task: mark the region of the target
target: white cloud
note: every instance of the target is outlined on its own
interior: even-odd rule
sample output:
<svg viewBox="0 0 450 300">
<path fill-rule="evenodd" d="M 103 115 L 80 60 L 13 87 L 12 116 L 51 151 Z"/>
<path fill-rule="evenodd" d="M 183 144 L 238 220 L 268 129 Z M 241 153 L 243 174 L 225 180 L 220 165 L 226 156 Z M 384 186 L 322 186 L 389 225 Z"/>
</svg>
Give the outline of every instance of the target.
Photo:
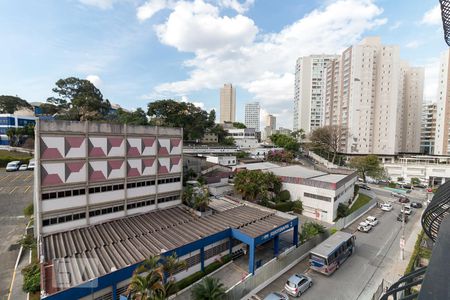
<svg viewBox="0 0 450 300">
<path fill-rule="evenodd" d="M 388 28 L 390 29 L 388 30 L 392 30 L 391 31 L 399 28 L 402 24 L 402 22 L 400 21 L 398 21 L 396 22 Z"/>
<path fill-rule="evenodd" d="M 252 0 L 246 0 L 243 2 L 242 3 L 237 0 L 220 0 L 219 3 L 220 6 L 226 8 L 230 8 L 241 14 L 245 13 L 254 3 L 256 1 Z"/>
<path fill-rule="evenodd" d="M 437 25 L 441 24 L 442 21 L 441 14 L 440 4 L 438 4 L 432 8 L 425 13 L 421 21 L 422 24 L 433 25 Z"/>
<path fill-rule="evenodd" d="M 101 84 L 102 82 L 101 78 L 97 75 L 89 75 L 85 78 L 93 84 L 98 88 Z"/>
<path fill-rule="evenodd" d="M 258 35 L 259 30 L 250 18 L 238 14 L 234 17 L 220 16 L 218 7 L 200 0 L 188 3 L 183 1 L 175 4 L 171 13 L 166 22 L 156 27 L 160 41 L 179 50 L 194 53 L 194 58 L 184 62 L 185 67 L 189 70 L 189 76 L 184 80 L 164 83 L 156 87 L 154 92 L 175 95 L 187 95 L 191 92 L 203 89 L 217 89 L 225 82 L 231 82 L 253 94 L 258 101 L 271 113 L 280 115 L 280 126 L 291 128 L 293 94 L 295 61 L 300 56 L 318 53 L 338 53 L 347 47 L 359 41 L 366 31 L 385 23 L 386 19 L 378 18 L 383 11 L 370 0 L 340 0 L 314 10 L 297 21 L 288 25 L 279 32 Z"/>
<path fill-rule="evenodd" d="M 409 42 L 404 45 L 406 46 L 404 47 L 413 49 L 418 47 L 421 45 L 423 45 L 421 44 L 423 43 L 418 40 L 413 40 Z"/>
<path fill-rule="evenodd" d="M 167 8 L 169 4 L 166 0 L 150 0 L 145 3 L 137 8 L 137 17 L 140 21 L 144 21 L 151 18 L 154 14 L 163 9 Z"/>
<path fill-rule="evenodd" d="M 202 109 L 205 109 L 205 104 L 203 102 L 199 102 L 191 101 L 187 96 L 183 95 L 182 97 L 181 95 L 181 100 L 179 101 L 184 102 L 189 102 Z"/>
<path fill-rule="evenodd" d="M 86 5 L 93 6 L 97 7 L 101 9 L 109 9 L 113 7 L 113 2 L 114 4 L 115 0 L 79 0 L 82 4 Z"/>
</svg>

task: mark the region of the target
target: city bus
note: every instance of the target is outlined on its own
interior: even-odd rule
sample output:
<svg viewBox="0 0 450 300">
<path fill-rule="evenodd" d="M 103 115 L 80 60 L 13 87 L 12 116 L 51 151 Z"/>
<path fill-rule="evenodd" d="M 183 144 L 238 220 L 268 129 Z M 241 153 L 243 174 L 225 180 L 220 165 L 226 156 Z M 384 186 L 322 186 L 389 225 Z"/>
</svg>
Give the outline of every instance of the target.
<svg viewBox="0 0 450 300">
<path fill-rule="evenodd" d="M 355 236 L 349 233 L 338 231 L 320 244 L 310 251 L 309 260 L 310 268 L 326 275 L 330 275 L 353 253 L 355 246 Z"/>
</svg>

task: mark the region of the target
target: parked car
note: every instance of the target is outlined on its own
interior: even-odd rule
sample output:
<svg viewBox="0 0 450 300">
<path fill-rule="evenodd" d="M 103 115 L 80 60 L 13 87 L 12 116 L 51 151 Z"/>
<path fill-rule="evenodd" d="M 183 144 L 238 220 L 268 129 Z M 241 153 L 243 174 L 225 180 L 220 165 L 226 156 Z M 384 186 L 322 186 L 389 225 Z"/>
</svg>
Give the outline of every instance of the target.
<svg viewBox="0 0 450 300">
<path fill-rule="evenodd" d="M 361 189 L 370 190 L 372 189 L 366 184 L 364 183 L 359 183 L 357 184 Z"/>
<path fill-rule="evenodd" d="M 402 203 L 409 203 L 410 202 L 409 198 L 405 197 L 407 196 L 403 196 L 399 198 L 399 202 Z"/>
<path fill-rule="evenodd" d="M 34 170 L 35 166 L 35 161 L 34 159 L 30 159 L 29 163 L 28 164 L 28 170 Z"/>
<path fill-rule="evenodd" d="M 285 294 L 281 292 L 272 292 L 263 299 L 266 300 L 289 300 L 289 297 Z"/>
<path fill-rule="evenodd" d="M 422 184 L 416 184 L 412 186 L 415 188 L 419 188 L 423 189 L 427 187 L 426 185 Z"/>
<path fill-rule="evenodd" d="M 423 207 L 422 203 L 418 202 L 412 202 L 411 205 L 411 207 L 416 208 L 421 208 Z"/>
<path fill-rule="evenodd" d="M 285 285 L 285 289 L 284 289 L 286 293 L 293 296 L 298 297 L 305 292 L 306 292 L 307 289 L 311 287 L 313 283 L 311 278 L 310 277 L 303 274 L 293 274 L 288 280 Z"/>
<path fill-rule="evenodd" d="M 381 205 L 381 210 L 386 211 L 391 211 L 393 208 L 392 204 L 388 203 L 385 203 Z"/>
<path fill-rule="evenodd" d="M 412 186 L 409 184 L 403 184 L 402 187 L 403 189 L 410 190 L 412 189 Z"/>
<path fill-rule="evenodd" d="M 359 222 L 358 228 L 357 226 L 358 231 L 365 232 L 369 232 L 372 228 L 372 226 L 366 222 L 365 221 L 360 223 Z"/>
<path fill-rule="evenodd" d="M 404 206 L 401 210 L 400 212 L 403 213 L 403 212 L 408 215 L 410 215 L 412 211 L 411 208 L 411 206 L 407 205 L 409 206 Z"/>
<path fill-rule="evenodd" d="M 379 222 L 377 218 L 372 216 L 369 216 L 367 217 L 365 222 L 369 224 L 370 226 L 375 227 Z"/>
<path fill-rule="evenodd" d="M 391 192 L 391 196 L 393 196 L 397 198 L 403 197 L 403 195 L 399 193 L 395 192 Z"/>
<path fill-rule="evenodd" d="M 6 169 L 7 172 L 16 171 L 19 169 L 21 162 L 19 161 L 12 161 L 7 164 Z"/>
<path fill-rule="evenodd" d="M 402 222 L 403 218 L 403 213 L 399 213 L 399 215 L 397 217 L 397 221 L 398 221 Z M 409 222 L 408 221 L 408 215 L 405 214 L 404 216 L 405 220 L 405 223 Z"/>
<path fill-rule="evenodd" d="M 19 168 L 19 171 L 26 171 L 28 169 L 28 165 L 26 164 L 21 164 Z"/>
</svg>

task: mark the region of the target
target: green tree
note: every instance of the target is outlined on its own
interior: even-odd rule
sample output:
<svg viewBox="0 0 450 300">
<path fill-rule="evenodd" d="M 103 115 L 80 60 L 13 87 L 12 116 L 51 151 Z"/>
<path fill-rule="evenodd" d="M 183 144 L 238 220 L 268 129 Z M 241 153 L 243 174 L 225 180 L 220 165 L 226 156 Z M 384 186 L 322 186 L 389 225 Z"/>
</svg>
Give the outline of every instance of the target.
<svg viewBox="0 0 450 300">
<path fill-rule="evenodd" d="M 229 146 L 233 146 L 235 145 L 235 141 L 233 137 L 229 136 L 230 137 L 225 137 L 222 142 L 221 144 L 224 145 Z"/>
<path fill-rule="evenodd" d="M 212 119 L 215 119 L 215 111 L 212 115 L 191 103 L 187 102 L 178 102 L 174 100 L 158 100 L 148 104 L 148 108 L 147 115 L 151 118 L 150 123 L 153 125 L 157 125 L 183 128 L 184 140 L 196 140 L 202 138 L 207 128 L 210 128 Z"/>
<path fill-rule="evenodd" d="M 19 239 L 19 244 L 24 248 L 27 250 L 32 250 L 30 249 L 36 248 L 36 240 L 35 240 L 33 235 L 31 234 L 24 234 L 20 240 Z"/>
<path fill-rule="evenodd" d="M 336 158 L 337 154 L 340 152 L 342 143 L 347 135 L 347 131 L 344 127 L 336 125 L 327 125 L 329 126 L 319 127 L 312 131 L 310 138 L 312 144 L 312 148 L 318 150 L 327 152 L 332 154 L 332 159 L 331 161 L 334 165 Z"/>
<path fill-rule="evenodd" d="M 163 260 L 163 271 L 169 275 L 169 280 L 173 282 L 173 275 L 178 271 L 186 269 L 187 265 L 186 261 L 180 261 L 177 256 L 175 252 L 172 255 L 164 257 Z"/>
<path fill-rule="evenodd" d="M 295 138 L 297 141 L 301 141 L 305 139 L 306 138 L 305 131 L 302 129 L 301 129 L 291 132 L 291 136 Z"/>
<path fill-rule="evenodd" d="M 240 129 L 244 129 L 247 128 L 246 125 L 240 122 L 233 122 L 232 124 L 234 128 Z"/>
<path fill-rule="evenodd" d="M 16 96 L 6 95 L 0 95 L 0 113 L 11 114 L 20 109 L 25 108 L 31 109 L 33 108 L 27 101 L 20 98 Z"/>
<path fill-rule="evenodd" d="M 378 159 L 378 156 L 370 154 L 372 155 L 357 157 L 353 157 L 350 161 L 349 166 L 357 170 L 359 176 L 366 182 L 366 175 L 376 179 L 384 177 L 385 172 Z"/>
<path fill-rule="evenodd" d="M 243 196 L 246 200 L 253 201 L 257 200 L 262 201 L 273 198 L 273 196 L 278 195 L 281 189 L 282 184 L 280 178 L 270 172 L 263 172 L 259 170 L 243 170 L 238 172 L 235 176 L 234 181 L 234 187 L 236 191 Z"/>
<path fill-rule="evenodd" d="M 118 108 L 120 109 L 117 109 L 115 118 L 118 122 L 122 124 L 139 125 L 148 125 L 148 122 L 147 117 L 145 112 L 142 108 L 138 108 L 134 111 L 129 112 L 122 109 L 122 108 Z"/>
<path fill-rule="evenodd" d="M 41 110 L 41 114 L 44 115 L 54 115 L 60 112 L 61 110 L 57 105 L 49 103 L 43 103 L 39 105 L 39 106 Z"/>
<path fill-rule="evenodd" d="M 29 265 L 22 269 L 23 279 L 23 284 L 22 288 L 24 292 L 29 293 L 35 293 L 40 291 L 40 267 L 38 263 L 33 263 Z"/>
<path fill-rule="evenodd" d="M 420 179 L 416 177 L 412 177 L 414 178 L 411 178 L 411 185 L 416 186 L 414 185 L 419 185 L 420 183 Z"/>
<path fill-rule="evenodd" d="M 277 134 L 270 135 L 270 139 L 275 146 L 284 148 L 284 149 L 288 151 L 297 152 L 299 149 L 300 144 L 298 142 L 295 138 L 289 135 L 281 134 Z"/>
<path fill-rule="evenodd" d="M 302 214 L 303 210 L 303 204 L 301 200 L 297 199 L 298 200 L 294 201 L 293 211 L 298 214 Z"/>
<path fill-rule="evenodd" d="M 304 242 L 319 234 L 321 234 L 325 232 L 325 227 L 318 223 L 314 222 L 305 222 L 302 227 L 300 235 L 300 238 L 301 242 Z"/>
<path fill-rule="evenodd" d="M 27 217 L 29 217 L 33 216 L 34 212 L 34 208 L 33 203 L 31 203 L 25 207 L 23 211 L 24 211 L 24 215 Z"/>
<path fill-rule="evenodd" d="M 188 206 L 202 212 L 206 211 L 210 202 L 208 189 L 206 185 L 202 185 L 201 187 L 196 187 L 188 186 L 185 190 L 183 194 L 183 203 L 184 203 Z"/>
<path fill-rule="evenodd" d="M 339 203 L 337 210 L 337 218 L 342 218 L 347 216 L 348 215 L 349 207 L 343 203 Z"/>
<path fill-rule="evenodd" d="M 225 298 L 225 289 L 222 283 L 220 283 L 219 279 L 211 277 L 205 277 L 201 282 L 193 287 L 192 292 L 192 298 L 195 300 L 221 300 Z"/>
<path fill-rule="evenodd" d="M 56 82 L 56 87 L 51 90 L 58 96 L 48 98 L 47 102 L 56 106 L 66 113 L 58 117 L 64 119 L 80 121 L 89 120 L 104 120 L 106 116 L 110 113 L 111 106 L 109 100 L 103 98 L 103 96 L 99 89 L 94 86 L 90 81 L 73 77 L 70 77 L 65 79 L 61 79 Z"/>
</svg>

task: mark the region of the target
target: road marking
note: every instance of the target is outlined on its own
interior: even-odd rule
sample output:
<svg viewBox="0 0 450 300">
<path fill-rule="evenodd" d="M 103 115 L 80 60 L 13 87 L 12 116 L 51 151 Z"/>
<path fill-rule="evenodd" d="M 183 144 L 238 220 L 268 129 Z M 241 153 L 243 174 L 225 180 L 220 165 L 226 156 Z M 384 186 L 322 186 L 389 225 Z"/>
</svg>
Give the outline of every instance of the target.
<svg viewBox="0 0 450 300">
<path fill-rule="evenodd" d="M 11 174 L 8 175 L 0 179 L 0 181 L 2 181 L 12 176 L 11 175 Z"/>
<path fill-rule="evenodd" d="M 13 188 L 9 193 L 10 194 L 12 194 L 18 187 L 17 186 Z"/>
<path fill-rule="evenodd" d="M 31 176 L 32 178 L 33 174 L 32 172 L 31 174 L 27 176 L 24 180 L 25 181 L 29 180 Z"/>
<path fill-rule="evenodd" d="M 3 187 L 0 187 L 0 191 L 4 190 L 3 189 Z"/>
<path fill-rule="evenodd" d="M 24 193 L 27 193 L 28 191 L 31 187 L 32 186 L 28 186 L 25 190 Z"/>
<path fill-rule="evenodd" d="M 9 290 L 9 292 L 7 300 L 10 300 L 12 292 L 14 280 L 15 280 L 16 273 L 16 269 L 14 269 L 14 270 L 11 283 Z"/>
</svg>

